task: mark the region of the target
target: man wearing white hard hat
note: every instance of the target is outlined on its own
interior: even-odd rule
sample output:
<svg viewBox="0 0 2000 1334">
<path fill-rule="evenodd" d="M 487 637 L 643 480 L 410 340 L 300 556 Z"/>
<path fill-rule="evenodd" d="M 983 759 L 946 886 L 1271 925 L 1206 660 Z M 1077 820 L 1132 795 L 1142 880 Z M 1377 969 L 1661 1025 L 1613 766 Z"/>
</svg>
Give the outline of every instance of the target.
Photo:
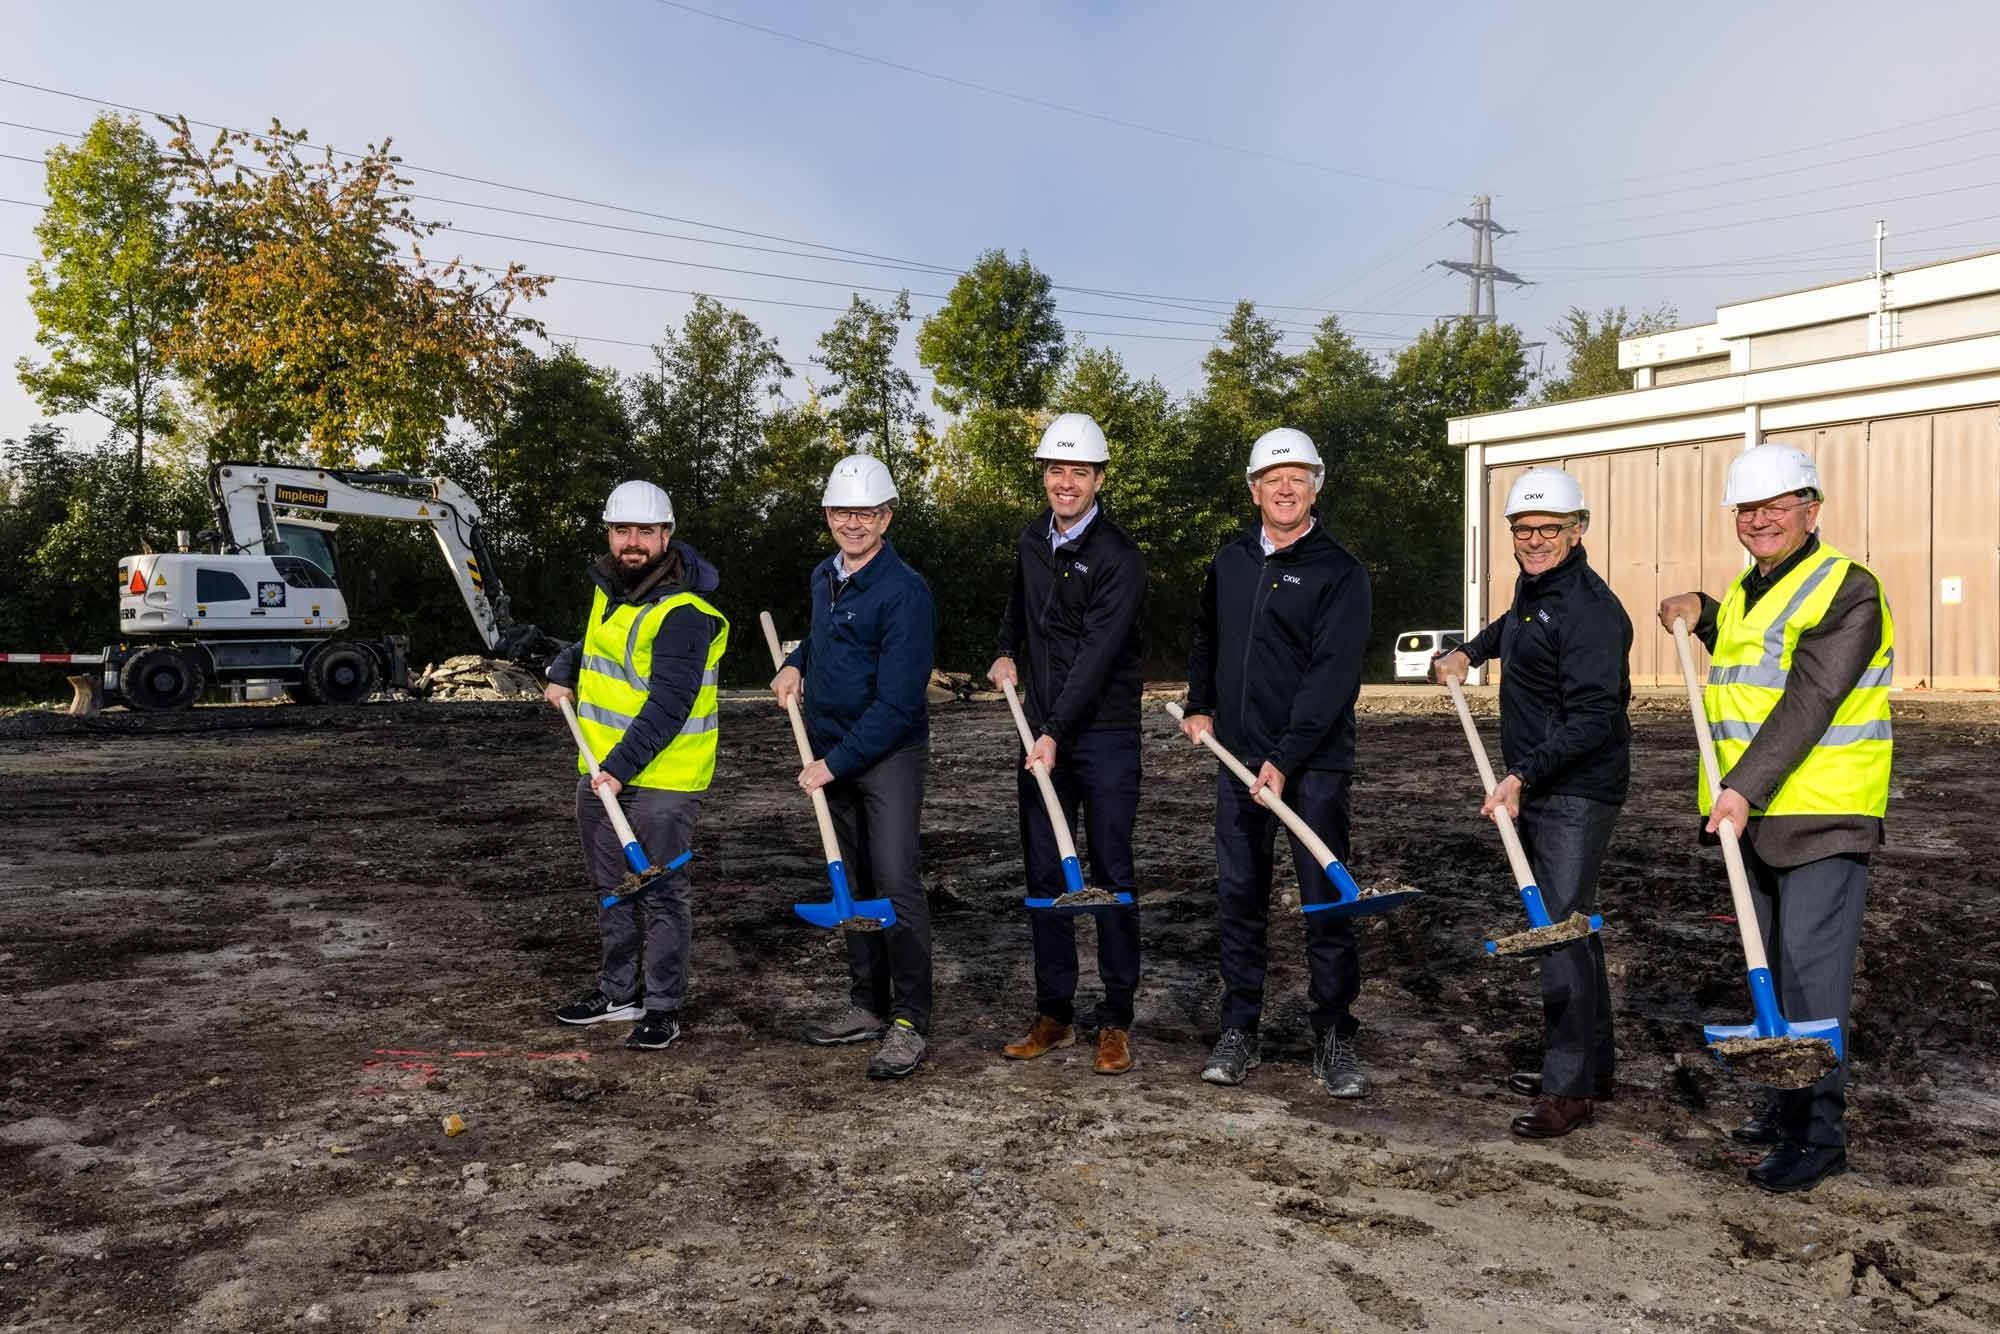
<svg viewBox="0 0 2000 1334">
<path fill-rule="evenodd" d="M 1131 538 L 1102 511 L 1099 496 L 1109 458 L 1104 432 L 1088 414 L 1060 414 L 1045 431 L 1036 452 L 1049 505 L 1019 535 L 991 680 L 1025 685 L 1025 709 L 1037 738 L 1016 783 L 1020 826 L 1030 896 L 1053 899 L 1065 891 L 1060 855 L 1030 766 L 1046 765 L 1068 821 L 1083 812 L 1093 887 L 1116 893 L 1134 892 L 1132 839 L 1140 788 L 1140 618 L 1146 579 L 1144 557 Z M 1036 1018 L 1025 1036 L 1002 1049 L 1009 1059 L 1033 1059 L 1074 1041 L 1074 997 L 1079 975 L 1074 917 L 1034 911 L 1030 923 L 1035 964 Z M 1097 1007 L 1095 1072 L 1112 1076 L 1128 1071 L 1140 951 L 1137 907 L 1128 905 L 1096 914 L 1097 960 L 1104 1001 Z"/>
<path fill-rule="evenodd" d="M 674 536 L 674 512 L 664 489 L 635 479 L 613 489 L 603 511 L 611 549 L 590 570 L 596 588 L 583 637 L 563 650 L 549 666 L 545 697 L 553 707 L 569 699 L 601 772 L 593 779 L 579 755 L 575 806 L 588 874 L 599 901 L 601 963 L 596 988 L 556 1013 L 562 1023 L 582 1025 L 637 1019 L 626 1045 L 644 1049 L 665 1048 L 681 1035 L 677 1018 L 687 992 L 692 929 L 691 878 L 686 866 L 650 880 L 639 893 L 620 895 L 627 874 L 626 853 L 595 790 L 609 791 L 617 800 L 641 846 L 656 866 L 665 866 L 692 848 L 696 817 L 715 768 L 719 735 L 717 671 L 727 644 L 728 621 L 706 598 L 718 585 L 715 569 Z"/>
<path fill-rule="evenodd" d="M 1505 666 L 1499 688 L 1504 776 L 1479 810 L 1484 819 L 1503 806 L 1514 820 L 1551 919 L 1597 912 L 1597 877 L 1630 781 L 1630 620 L 1614 593 L 1589 564 L 1583 543 L 1590 515 L 1580 483 L 1562 468 L 1529 469 L 1510 487 L 1504 507 L 1519 573 L 1510 607 L 1461 648 L 1441 655 L 1432 668 L 1437 679 L 1463 680 L 1469 667 L 1497 659 Z M 1595 1103 L 1612 1097 L 1615 1061 L 1610 992 L 1601 939 L 1594 932 L 1542 958 L 1543 1056 L 1540 1070 L 1510 1074 L 1509 1089 L 1535 1100 L 1529 1112 L 1512 1120 L 1512 1133 L 1527 1138 L 1558 1138 L 1592 1121 Z"/>
<path fill-rule="evenodd" d="M 781 704 L 797 694 L 817 760 L 799 772 L 799 785 L 807 792 L 824 788 L 855 899 L 889 898 L 896 921 L 882 932 L 845 932 L 851 987 L 846 1007 L 804 1033 L 807 1042 L 827 1046 L 881 1040 L 867 1072 L 871 1079 L 899 1079 L 913 1073 L 925 1053 L 932 1009 L 932 960 L 927 901 L 920 875 L 918 829 L 928 762 L 928 689 L 934 658 L 934 606 L 927 584 L 886 539 L 899 495 L 886 465 L 870 455 L 854 455 L 837 462 L 823 491 L 822 507 L 837 548 L 810 576 L 811 627 L 771 684 Z"/>
<path fill-rule="evenodd" d="M 1205 1082 L 1240 1085 L 1259 1060 L 1259 1025 L 1264 999 L 1276 818 L 1255 798 L 1265 787 L 1282 798 L 1343 861 L 1351 853 L 1349 792 L 1354 758 L 1356 704 L 1373 611 L 1367 569 L 1328 534 L 1314 507 L 1326 470 L 1314 443 L 1300 430 L 1280 428 L 1262 434 L 1251 450 L 1245 477 L 1259 516 L 1241 536 L 1223 545 L 1207 569 L 1193 628 L 1183 732 L 1194 745 L 1207 730 L 1257 774 L 1252 790 L 1218 768 L 1216 830 L 1218 877 L 1217 915 L 1223 988 L 1219 1038 L 1201 1074 Z M 1352 922 L 1323 911 L 1305 916 L 1315 1076 L 1333 1098 L 1362 1098 L 1369 1088 L 1354 1045 L 1359 1026 L 1350 1009 L 1361 988 L 1357 942 Z M 1293 836 L 1291 845 L 1301 887 L 1325 885 L 1315 856 Z"/>
<path fill-rule="evenodd" d="M 1815 463 L 1799 449 L 1767 442 L 1738 455 L 1730 467 L 1722 504 L 1733 511 L 1738 540 L 1753 560 L 1718 600 L 1694 591 L 1662 600 L 1659 617 L 1664 628 L 1685 619 L 1712 653 L 1704 704 L 1721 771 L 1721 797 L 1711 803 L 1708 782 L 1699 782 L 1699 804 L 1711 836 L 1726 819 L 1737 828 L 1781 1013 L 1838 1018 L 1843 1039 L 1841 1065 L 1808 1089 L 1776 1094 L 1733 1136 L 1769 1150 L 1749 1172 L 1750 1181 L 1773 1193 L 1806 1190 L 1846 1168 L 1845 1085 L 1853 975 L 1862 925 L 1869 858 L 1882 840 L 1893 758 L 1889 704 L 1894 636 L 1891 612 L 1874 573 L 1820 539 L 1816 530 L 1823 494 Z"/>
</svg>

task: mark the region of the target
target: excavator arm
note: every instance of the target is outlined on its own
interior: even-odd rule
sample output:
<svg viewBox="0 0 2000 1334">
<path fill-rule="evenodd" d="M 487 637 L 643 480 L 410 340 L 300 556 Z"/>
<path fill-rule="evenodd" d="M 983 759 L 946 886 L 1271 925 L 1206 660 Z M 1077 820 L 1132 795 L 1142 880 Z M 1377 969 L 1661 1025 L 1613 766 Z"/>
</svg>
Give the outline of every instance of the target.
<svg viewBox="0 0 2000 1334">
<path fill-rule="evenodd" d="M 508 658 L 526 656 L 543 637 L 536 627 L 515 622 L 486 542 L 479 507 L 460 486 L 446 478 L 420 478 L 397 472 L 339 470 L 225 461 L 210 468 L 209 488 L 216 519 L 226 551 L 275 556 L 287 554 L 277 526 L 277 510 L 289 509 L 316 514 L 358 516 L 427 525 L 437 541 L 460 594 L 489 651 Z"/>
</svg>

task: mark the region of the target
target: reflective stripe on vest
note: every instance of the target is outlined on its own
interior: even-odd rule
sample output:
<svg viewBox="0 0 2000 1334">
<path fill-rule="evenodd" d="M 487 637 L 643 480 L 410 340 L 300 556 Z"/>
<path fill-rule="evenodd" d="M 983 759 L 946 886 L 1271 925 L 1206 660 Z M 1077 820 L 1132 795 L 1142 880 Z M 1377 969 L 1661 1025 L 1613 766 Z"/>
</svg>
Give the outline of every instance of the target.
<svg viewBox="0 0 2000 1334">
<path fill-rule="evenodd" d="M 728 619 L 698 595 L 685 592 L 643 607 L 622 603 L 613 608 L 602 589 L 596 590 L 580 662 L 576 709 L 585 738 L 601 763 L 620 742 L 648 700 L 654 641 L 669 614 L 680 606 L 694 606 L 721 624 L 709 642 L 704 671 L 688 717 L 670 742 L 625 785 L 683 791 L 703 791 L 710 785 L 715 767 L 719 724 L 719 664 L 727 645 Z M 579 756 L 579 773 L 588 769 Z"/>
<path fill-rule="evenodd" d="M 1703 702 L 1724 780 L 1760 732 L 1786 689 L 1798 639 L 1822 620 L 1855 561 L 1823 542 L 1812 558 L 1802 562 L 1747 611 L 1742 587 L 1749 571 L 1734 580 L 1717 613 L 1717 634 Z M 1838 706 L 1829 726 L 1756 815 L 1883 815 L 1886 811 L 1893 744 L 1888 699 L 1893 673 L 1893 621 L 1878 581 L 1882 637 L 1870 664 Z M 1699 784 L 1699 807 L 1705 815 L 1711 807 L 1706 779 Z"/>
</svg>

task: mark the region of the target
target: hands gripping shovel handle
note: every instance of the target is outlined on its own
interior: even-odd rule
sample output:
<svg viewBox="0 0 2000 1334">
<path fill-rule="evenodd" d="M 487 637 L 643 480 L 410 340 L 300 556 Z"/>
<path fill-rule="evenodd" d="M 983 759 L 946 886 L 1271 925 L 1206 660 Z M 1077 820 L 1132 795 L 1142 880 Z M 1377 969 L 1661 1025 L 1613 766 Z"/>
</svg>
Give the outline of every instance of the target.
<svg viewBox="0 0 2000 1334">
<path fill-rule="evenodd" d="M 1557 925 L 1550 917 L 1521 842 L 1513 818 L 1503 805 L 1494 810 L 1491 817 L 1498 828 L 1530 926 L 1530 933 Z M 1497 785 L 1495 773 L 1458 681 L 1447 676 L 1446 681 L 1479 772 L 1485 792 L 1490 796 Z M 1488 955 L 1499 955 L 1505 943 L 1509 957 L 1520 957 L 1543 953 L 1567 943 L 1567 939 L 1547 945 L 1539 945 L 1509 937 L 1501 941 L 1489 940 L 1484 943 Z M 1598 931 L 1602 925 L 1602 916 L 1592 914 L 1587 919 L 1589 931 Z"/>
<path fill-rule="evenodd" d="M 1394 909 L 1423 896 L 1421 891 L 1405 887 L 1363 894 L 1346 867 L 1309 825 L 1269 788 L 1258 791 L 1256 800 L 1272 811 L 1310 852 L 1319 863 L 1339 897 L 1333 902 L 1305 903 L 1302 885 L 1301 912 L 1310 913 L 1329 911 L 1339 916 L 1365 916 Z M 1206 729 L 1201 732 L 1199 740 L 1247 787 L 1255 787 L 1255 776 Z M 1180 704 L 1169 701 L 1164 707 L 1178 721 L 1185 716 Z"/>
<path fill-rule="evenodd" d="M 810 793 L 832 891 L 831 901 L 824 904 L 794 904 L 795 913 L 810 924 L 824 928 L 866 931 L 882 930 L 895 924 L 894 907 L 888 899 L 853 901 L 824 790 L 816 789 Z M 815 760 L 796 696 L 785 701 L 802 766 L 812 764 Z M 775 670 L 783 670 L 784 658 L 773 618 L 768 611 L 760 612 L 760 622 Z"/>
<path fill-rule="evenodd" d="M 1064 894 L 1055 898 L 1026 897 L 1023 904 L 1031 909 L 1063 912 L 1103 910 L 1132 905 L 1134 897 L 1128 892 L 1108 892 L 1093 902 L 1079 902 L 1074 896 L 1085 896 L 1086 889 L 1070 825 L 1063 812 L 1046 766 L 1037 761 L 1032 767 L 1057 844 L 1064 880 Z M 1024 749 L 1032 754 L 1034 741 L 1013 682 L 1005 681 L 1002 686 Z"/>
<path fill-rule="evenodd" d="M 655 867 L 639 842 L 615 796 L 601 789 L 596 790 L 614 830 L 621 842 L 631 876 L 621 893 L 605 894 L 600 901 L 600 908 L 608 908 L 641 891 L 651 881 L 686 864 L 693 856 L 692 848 L 684 852 L 664 866 Z M 559 706 L 591 777 L 595 779 L 601 772 L 598 761 L 584 736 L 570 701 L 564 697 Z"/>
<path fill-rule="evenodd" d="M 1803 1069 L 1774 1073 L 1772 1078 L 1762 1078 L 1763 1053 L 1746 1052 L 1739 1058 L 1721 1050 L 1716 1053 L 1752 1079 L 1779 1087 L 1805 1087 L 1836 1065 L 1842 1054 L 1842 1037 L 1837 1019 L 1788 1022 L 1781 1013 L 1748 886 L 1748 876 L 1734 824 L 1726 819 L 1718 826 L 1745 960 L 1754 1013 L 1753 1024 L 1737 1026 L 1705 1025 L 1705 1039 L 1712 1045 L 1774 1039 L 1792 1047 L 1824 1042 L 1833 1061 L 1820 1060 L 1818 1072 L 1807 1078 Z M 1673 627 L 1701 757 L 1703 776 L 1713 802 L 1721 798 L 1720 768 L 1705 709 L 1685 618 L 1676 617 Z"/>
</svg>

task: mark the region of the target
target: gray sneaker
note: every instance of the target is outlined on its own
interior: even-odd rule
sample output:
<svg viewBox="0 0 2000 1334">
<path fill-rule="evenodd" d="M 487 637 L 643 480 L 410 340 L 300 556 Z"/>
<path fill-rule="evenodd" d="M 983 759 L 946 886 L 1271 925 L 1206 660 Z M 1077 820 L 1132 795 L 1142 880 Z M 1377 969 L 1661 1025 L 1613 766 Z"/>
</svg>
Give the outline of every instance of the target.
<svg viewBox="0 0 2000 1334">
<path fill-rule="evenodd" d="M 1359 1066 L 1357 1050 L 1352 1039 L 1342 1039 L 1337 1030 L 1329 1029 L 1316 1046 L 1313 1067 L 1314 1076 L 1323 1084 L 1329 1096 L 1344 1099 L 1354 1099 L 1364 1097 L 1370 1088 L 1368 1078 Z"/>
<path fill-rule="evenodd" d="M 1256 1034 L 1243 1029 L 1231 1028 L 1223 1031 L 1201 1073 L 1203 1081 L 1221 1085 L 1240 1085 L 1246 1080 L 1248 1071 L 1259 1065 L 1258 1042 Z"/>
<path fill-rule="evenodd" d="M 880 1039 L 884 1035 L 885 1023 L 881 1018 L 861 1007 L 851 1005 L 828 1020 L 806 1027 L 802 1034 L 805 1041 L 813 1045 L 827 1046 L 849 1044 Z"/>
<path fill-rule="evenodd" d="M 868 1078 L 877 1080 L 898 1079 L 909 1076 L 921 1061 L 927 1045 L 923 1036 L 906 1020 L 898 1019 L 889 1028 L 880 1048 L 868 1067 Z"/>
</svg>

